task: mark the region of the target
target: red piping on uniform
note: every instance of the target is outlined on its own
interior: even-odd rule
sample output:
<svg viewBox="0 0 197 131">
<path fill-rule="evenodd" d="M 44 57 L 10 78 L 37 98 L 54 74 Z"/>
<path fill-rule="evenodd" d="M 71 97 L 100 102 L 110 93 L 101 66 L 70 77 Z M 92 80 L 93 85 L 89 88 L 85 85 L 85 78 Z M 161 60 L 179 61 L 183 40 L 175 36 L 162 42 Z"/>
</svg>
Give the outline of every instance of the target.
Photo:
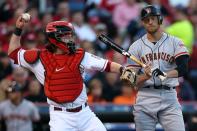
<svg viewBox="0 0 197 131">
<path fill-rule="evenodd" d="M 185 55 L 185 54 L 189 55 L 189 53 L 187 52 L 182 52 L 177 54 L 176 53 L 175 58 L 181 55 Z"/>
<path fill-rule="evenodd" d="M 18 55 L 17 56 L 18 52 L 21 48 L 20 46 L 19 48 L 18 48 L 11 52 L 8 56 L 12 59 L 14 60 L 14 64 L 18 64 L 18 57 L 17 59 Z"/>
<path fill-rule="evenodd" d="M 111 63 L 113 62 L 109 61 L 108 60 L 107 65 L 105 69 L 106 72 L 110 72 L 111 70 Z"/>
</svg>

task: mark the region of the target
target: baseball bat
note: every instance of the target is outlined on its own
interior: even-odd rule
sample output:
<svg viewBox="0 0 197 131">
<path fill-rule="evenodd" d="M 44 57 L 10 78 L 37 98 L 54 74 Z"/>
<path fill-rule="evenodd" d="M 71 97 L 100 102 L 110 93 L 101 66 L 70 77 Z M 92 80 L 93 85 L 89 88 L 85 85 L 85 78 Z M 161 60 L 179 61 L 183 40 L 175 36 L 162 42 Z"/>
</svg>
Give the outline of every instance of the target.
<svg viewBox="0 0 197 131">
<path fill-rule="evenodd" d="M 126 51 L 121 47 L 111 40 L 110 38 L 103 34 L 102 34 L 98 36 L 98 39 L 107 45 L 108 45 L 113 49 L 123 55 L 129 58 L 133 61 L 142 66 L 143 68 L 147 66 L 146 65 L 140 61 L 134 56 L 130 54 L 130 53 Z M 158 77 L 163 81 L 166 77 L 159 75 Z"/>
</svg>

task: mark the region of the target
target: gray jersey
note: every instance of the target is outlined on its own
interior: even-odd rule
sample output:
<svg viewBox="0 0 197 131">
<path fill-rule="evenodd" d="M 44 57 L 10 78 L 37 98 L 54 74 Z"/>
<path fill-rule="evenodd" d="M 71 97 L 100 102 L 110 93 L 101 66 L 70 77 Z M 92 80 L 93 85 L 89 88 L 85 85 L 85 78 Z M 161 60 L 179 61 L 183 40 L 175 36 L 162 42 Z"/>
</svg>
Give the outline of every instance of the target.
<svg viewBox="0 0 197 131">
<path fill-rule="evenodd" d="M 39 113 L 37 108 L 32 102 L 25 100 L 22 101 L 19 106 L 13 105 L 9 100 L 3 101 L 5 102 L 0 103 L 0 119 L 4 119 L 6 124 L 7 130 L 8 131 L 32 131 L 32 120 L 39 120 L 40 118 Z"/>
<path fill-rule="evenodd" d="M 129 52 L 145 64 L 152 63 L 152 69 L 159 68 L 161 71 L 166 72 L 167 72 L 176 68 L 177 67 L 175 61 L 175 60 L 178 56 L 188 54 L 188 52 L 186 48 L 181 40 L 175 37 L 165 33 L 164 32 L 161 38 L 155 45 L 152 43 L 147 39 L 147 35 L 145 35 L 141 38 L 136 41 L 130 46 L 129 51 Z M 159 85 L 164 85 L 168 86 L 173 87 L 178 85 L 178 78 L 168 78 L 163 81 L 162 81 L 157 77 L 152 77 L 151 79 L 146 81 L 143 86 L 152 85 L 158 86 Z"/>
</svg>

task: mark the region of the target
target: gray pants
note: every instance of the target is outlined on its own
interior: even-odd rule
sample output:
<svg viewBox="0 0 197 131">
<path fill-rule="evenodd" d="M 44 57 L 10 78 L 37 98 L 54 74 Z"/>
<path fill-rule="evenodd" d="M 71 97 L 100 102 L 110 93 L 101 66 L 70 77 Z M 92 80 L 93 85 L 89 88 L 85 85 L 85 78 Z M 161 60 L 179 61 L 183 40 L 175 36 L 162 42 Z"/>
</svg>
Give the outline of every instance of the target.
<svg viewBox="0 0 197 131">
<path fill-rule="evenodd" d="M 185 131 L 185 129 L 182 112 L 181 107 L 177 99 L 177 95 L 176 90 L 173 89 L 169 90 L 159 89 L 145 88 L 141 88 L 138 93 L 136 101 L 136 103 L 134 106 L 134 111 L 133 111 L 136 128 L 136 131 L 155 131 L 156 126 L 157 122 L 161 124 L 165 131 Z"/>
</svg>

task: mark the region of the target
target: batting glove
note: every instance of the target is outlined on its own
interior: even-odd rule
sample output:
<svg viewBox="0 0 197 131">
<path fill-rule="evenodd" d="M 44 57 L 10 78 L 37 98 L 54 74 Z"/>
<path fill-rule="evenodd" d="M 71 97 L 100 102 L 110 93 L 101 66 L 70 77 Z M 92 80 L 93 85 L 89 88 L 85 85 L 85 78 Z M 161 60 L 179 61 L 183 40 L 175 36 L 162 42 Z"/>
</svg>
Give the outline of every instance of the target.
<svg viewBox="0 0 197 131">
<path fill-rule="evenodd" d="M 166 73 L 161 71 L 160 69 L 156 68 L 156 69 L 152 71 L 152 76 L 153 76 L 157 77 L 161 75 L 162 76 L 166 77 L 167 74 Z"/>
</svg>

